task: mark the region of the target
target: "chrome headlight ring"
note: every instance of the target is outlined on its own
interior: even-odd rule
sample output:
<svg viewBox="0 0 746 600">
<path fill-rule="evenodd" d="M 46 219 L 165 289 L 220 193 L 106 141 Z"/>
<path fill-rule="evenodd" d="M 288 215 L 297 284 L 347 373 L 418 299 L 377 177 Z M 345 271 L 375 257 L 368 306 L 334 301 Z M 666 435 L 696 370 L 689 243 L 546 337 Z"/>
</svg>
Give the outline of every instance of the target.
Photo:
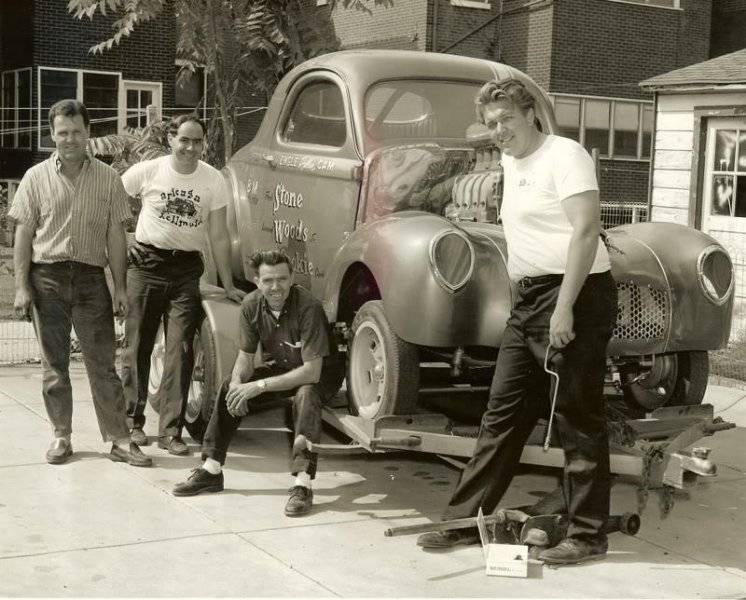
<svg viewBox="0 0 746 600">
<path fill-rule="evenodd" d="M 697 258 L 697 276 L 700 287 L 706 298 L 717 306 L 725 304 L 731 296 L 734 286 L 735 280 L 732 262 L 728 253 L 721 246 L 713 244 L 705 248 Z"/>
<path fill-rule="evenodd" d="M 435 235 L 432 239 L 429 246 L 429 256 L 431 268 L 437 282 L 450 292 L 455 292 L 464 286 L 470 279 L 474 271 L 475 259 L 475 251 L 472 243 L 464 232 L 454 229 L 446 229 Z"/>
</svg>

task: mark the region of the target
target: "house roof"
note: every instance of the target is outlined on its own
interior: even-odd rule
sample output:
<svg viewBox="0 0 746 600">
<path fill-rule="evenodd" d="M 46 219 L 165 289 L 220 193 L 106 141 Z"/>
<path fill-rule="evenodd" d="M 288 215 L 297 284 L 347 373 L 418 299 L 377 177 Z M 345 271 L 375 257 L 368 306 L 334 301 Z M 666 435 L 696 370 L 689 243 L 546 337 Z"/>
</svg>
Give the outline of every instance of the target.
<svg viewBox="0 0 746 600">
<path fill-rule="evenodd" d="M 639 85 L 644 88 L 655 89 L 701 85 L 714 86 L 740 84 L 746 84 L 746 49 L 743 49 L 702 62 L 691 65 L 644 80 Z"/>
</svg>

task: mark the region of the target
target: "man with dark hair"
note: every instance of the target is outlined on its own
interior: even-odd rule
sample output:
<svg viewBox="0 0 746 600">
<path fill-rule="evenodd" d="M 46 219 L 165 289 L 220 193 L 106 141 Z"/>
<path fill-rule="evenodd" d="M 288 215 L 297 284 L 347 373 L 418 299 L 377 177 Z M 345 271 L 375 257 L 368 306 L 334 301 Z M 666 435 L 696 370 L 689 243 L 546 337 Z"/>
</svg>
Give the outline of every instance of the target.
<svg viewBox="0 0 746 600">
<path fill-rule="evenodd" d="M 85 105 L 75 100 L 63 100 L 50 107 L 49 118 L 51 136 L 57 150 L 49 158 L 26 172 L 16 193 L 9 214 L 17 223 L 14 256 L 16 288 L 15 309 L 20 318 L 33 318 L 41 353 L 44 376 L 42 390 L 46 410 L 54 430 L 54 438 L 45 458 L 51 464 L 63 464 L 72 454 L 72 390 L 69 375 L 70 336 L 73 325 L 80 342 L 100 431 L 104 440 L 113 442 L 109 459 L 138 466 L 149 466 L 153 462 L 132 443 L 127 428 L 122 386 L 114 366 L 114 310 L 104 271 L 109 264 L 114 285 L 114 303 L 117 315 L 124 316 L 127 311 L 126 282 L 126 252 L 124 222 L 131 214 L 120 178 L 114 170 L 86 153 L 90 120 Z"/>
<path fill-rule="evenodd" d="M 551 564 L 577 563 L 606 556 L 607 542 L 604 526 L 609 514 L 609 455 L 603 393 L 606 348 L 616 322 L 617 298 L 608 252 L 600 236 L 600 208 L 594 163 L 584 148 L 574 141 L 538 130 L 534 98 L 522 82 L 512 79 L 485 83 L 477 97 L 477 113 L 501 151 L 505 190 L 500 210 L 508 249 L 508 274 L 516 284 L 517 298 L 503 334 L 488 402 L 472 459 L 466 465 L 444 515 L 445 520 L 477 516 L 479 508 L 487 515 L 496 509 L 517 469 L 524 444 L 540 416 L 546 411 L 549 381 L 544 371 L 546 367 L 558 376 L 553 392 L 556 400 L 555 423 L 565 457 L 563 495 L 569 523 L 566 540 L 540 553 L 538 559 Z M 475 529 L 425 533 L 417 541 L 424 548 L 442 548 L 479 541 Z"/>
<path fill-rule="evenodd" d="M 316 474 L 317 455 L 308 451 L 303 441 L 319 442 L 321 433 L 322 405 L 337 392 L 343 375 L 343 369 L 326 316 L 320 302 L 304 289 L 293 284 L 292 264 L 284 253 L 275 250 L 255 253 L 251 258 L 257 289 L 243 299 L 239 320 L 239 349 L 230 380 L 223 384 L 205 434 L 202 449 L 203 467 L 194 470 L 188 480 L 175 486 L 173 495 L 186 496 L 223 490 L 222 466 L 233 434 L 251 407 L 266 399 L 293 395 L 294 440 L 291 473 L 295 478 L 285 510 L 286 516 L 299 516 L 310 512 L 313 495 L 310 485 Z M 255 367 L 255 356 L 260 344 L 263 365 Z"/>
<path fill-rule="evenodd" d="M 201 312 L 199 279 L 204 269 L 200 251 L 204 250 L 205 232 L 211 246 L 222 284 L 229 299 L 240 302 L 243 294 L 234 288 L 230 265 L 229 239 L 226 222 L 227 186 L 217 170 L 200 159 L 204 149 L 206 130 L 204 123 L 193 114 L 179 116 L 170 123 L 168 137 L 172 154 L 133 165 L 122 177 L 128 195 L 141 198 L 142 206 L 135 234 L 136 242 L 129 250 L 130 266 L 127 277 L 130 312 L 126 321 L 122 375 L 133 441 L 141 445 L 147 444 L 144 428 L 151 356 L 157 332 L 165 314 L 167 318 L 163 372 L 159 390 L 159 413 L 158 446 L 175 455 L 188 454 L 188 448 L 180 437 L 193 365 L 192 343 Z"/>
</svg>

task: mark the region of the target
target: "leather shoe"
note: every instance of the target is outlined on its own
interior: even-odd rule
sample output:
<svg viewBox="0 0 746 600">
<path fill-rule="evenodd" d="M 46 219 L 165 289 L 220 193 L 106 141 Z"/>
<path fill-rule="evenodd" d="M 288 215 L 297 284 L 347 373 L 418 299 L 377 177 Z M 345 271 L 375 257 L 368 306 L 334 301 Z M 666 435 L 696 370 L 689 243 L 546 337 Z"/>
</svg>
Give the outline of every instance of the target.
<svg viewBox="0 0 746 600">
<path fill-rule="evenodd" d="M 189 448 L 180 437 L 172 436 L 162 436 L 158 438 L 158 444 L 159 448 L 166 449 L 171 455 L 185 455 L 189 454 Z"/>
<path fill-rule="evenodd" d="M 150 467 L 152 464 L 152 459 L 144 454 L 136 444 L 131 442 L 129 446 L 129 450 L 125 450 L 114 444 L 108 456 L 113 462 L 125 462 L 133 466 L 144 467 Z"/>
<path fill-rule="evenodd" d="M 147 446 L 149 443 L 148 437 L 145 434 L 142 428 L 137 427 L 132 429 L 130 437 L 132 442 L 139 446 Z"/>
<path fill-rule="evenodd" d="M 192 470 L 190 475 L 187 481 L 176 484 L 172 490 L 173 496 L 193 496 L 205 492 L 221 492 L 224 488 L 224 477 L 222 471 L 219 474 L 215 475 L 202 468 L 197 468 Z"/>
<path fill-rule="evenodd" d="M 71 442 L 66 438 L 55 438 L 51 444 L 46 454 L 46 461 L 50 464 L 64 464 L 67 460 L 73 453 Z"/>
<path fill-rule="evenodd" d="M 564 539 L 556 546 L 542 551 L 538 556 L 539 560 L 549 564 L 574 564 L 592 560 L 601 559 L 605 557 L 608 547 L 607 540 L 586 539 L 570 537 Z"/>
<path fill-rule="evenodd" d="M 304 515 L 311 511 L 313 497 L 313 493 L 312 489 L 298 485 L 291 487 L 290 496 L 284 510 L 286 516 L 292 517 Z"/>
<path fill-rule="evenodd" d="M 448 548 L 460 545 L 470 545 L 479 543 L 479 537 L 476 529 L 472 528 L 467 528 L 463 529 L 458 529 L 428 532 L 420 535 L 417 540 L 417 545 L 426 548 Z"/>
</svg>

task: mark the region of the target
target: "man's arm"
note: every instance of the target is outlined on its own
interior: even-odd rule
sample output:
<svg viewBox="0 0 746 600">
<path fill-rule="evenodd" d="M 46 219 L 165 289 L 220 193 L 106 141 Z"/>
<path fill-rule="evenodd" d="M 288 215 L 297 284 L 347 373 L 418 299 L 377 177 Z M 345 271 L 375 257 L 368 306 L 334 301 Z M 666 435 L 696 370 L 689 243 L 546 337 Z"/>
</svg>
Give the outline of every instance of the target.
<svg viewBox="0 0 746 600">
<path fill-rule="evenodd" d="M 222 284 L 228 298 L 236 302 L 240 303 L 245 294 L 233 286 L 233 279 L 230 265 L 231 261 L 230 248 L 230 241 L 226 221 L 226 208 L 224 207 L 210 212 L 208 218 L 208 235 L 213 255 L 220 278 Z"/>
<path fill-rule="evenodd" d="M 550 320 L 549 342 L 554 348 L 562 348 L 574 339 L 573 307 L 579 293 L 589 273 L 596 256 L 600 231 L 600 211 L 597 191 L 591 190 L 568 197 L 562 201 L 562 206 L 573 228 L 573 232 L 569 246 L 566 267 L 555 310 Z"/>
<path fill-rule="evenodd" d="M 248 401 L 263 393 L 268 392 L 277 392 L 289 390 L 308 384 L 318 383 L 321 375 L 323 358 L 318 357 L 292 370 L 282 374 L 269 377 L 262 380 L 249 381 L 245 383 L 238 383 L 245 381 L 253 375 L 253 355 L 240 351 L 235 364 L 230 387 L 226 399 L 229 413 L 235 416 L 244 416 L 248 411 Z M 259 381 L 264 381 L 265 386 L 260 388 Z M 250 367 L 245 363 L 250 360 Z"/>
<path fill-rule="evenodd" d="M 107 234 L 107 245 L 109 265 L 114 285 L 114 295 L 113 299 L 114 307 L 114 315 L 121 317 L 126 317 L 128 308 L 126 289 L 127 256 L 126 239 L 124 226 L 124 222 L 119 222 L 110 224 Z"/>
<path fill-rule="evenodd" d="M 14 308 L 18 317 L 24 319 L 30 320 L 31 316 L 30 313 L 32 298 L 32 293 L 29 280 L 29 275 L 32 253 L 32 245 L 33 233 L 30 227 L 23 223 L 19 222 L 16 228 L 14 248 L 15 292 Z"/>
</svg>

